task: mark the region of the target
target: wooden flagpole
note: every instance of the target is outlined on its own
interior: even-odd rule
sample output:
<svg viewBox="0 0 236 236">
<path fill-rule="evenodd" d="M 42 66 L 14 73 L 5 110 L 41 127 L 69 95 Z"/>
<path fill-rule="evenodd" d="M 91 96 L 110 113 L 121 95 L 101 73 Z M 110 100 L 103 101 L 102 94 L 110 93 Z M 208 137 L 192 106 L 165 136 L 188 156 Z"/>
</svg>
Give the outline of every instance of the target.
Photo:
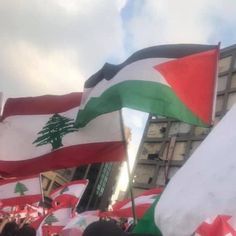
<svg viewBox="0 0 236 236">
<path fill-rule="evenodd" d="M 138 224 L 137 223 L 137 218 L 135 208 L 135 204 L 134 199 L 132 186 L 131 171 L 128 155 L 127 143 L 125 135 L 125 128 L 123 119 L 122 112 L 123 111 L 119 110 L 120 117 L 120 121 L 122 137 L 123 140 L 125 145 L 125 158 L 127 165 L 127 169 L 129 181 L 128 182 L 128 186 L 130 193 L 132 208 L 132 212 L 134 220 L 134 225 Z"/>
</svg>

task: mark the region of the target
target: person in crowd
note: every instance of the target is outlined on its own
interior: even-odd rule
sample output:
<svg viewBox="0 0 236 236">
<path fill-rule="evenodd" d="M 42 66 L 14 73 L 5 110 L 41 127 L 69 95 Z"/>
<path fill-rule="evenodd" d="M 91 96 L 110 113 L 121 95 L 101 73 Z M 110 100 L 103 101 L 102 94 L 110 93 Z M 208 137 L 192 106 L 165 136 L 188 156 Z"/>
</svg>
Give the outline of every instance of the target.
<svg viewBox="0 0 236 236">
<path fill-rule="evenodd" d="M 36 236 L 36 230 L 32 227 L 27 224 L 24 225 L 18 230 L 16 236 Z"/>
<path fill-rule="evenodd" d="M 3 228 L 0 236 L 16 236 L 17 232 L 19 228 L 16 222 L 14 221 L 10 222 L 9 222 L 5 224 Z"/>
<path fill-rule="evenodd" d="M 122 236 L 154 236 L 150 234 L 144 234 L 132 233 L 124 232 L 118 225 L 111 221 L 107 221 L 101 220 L 103 221 L 97 221 L 90 224 L 84 231 L 82 236 Z"/>
</svg>

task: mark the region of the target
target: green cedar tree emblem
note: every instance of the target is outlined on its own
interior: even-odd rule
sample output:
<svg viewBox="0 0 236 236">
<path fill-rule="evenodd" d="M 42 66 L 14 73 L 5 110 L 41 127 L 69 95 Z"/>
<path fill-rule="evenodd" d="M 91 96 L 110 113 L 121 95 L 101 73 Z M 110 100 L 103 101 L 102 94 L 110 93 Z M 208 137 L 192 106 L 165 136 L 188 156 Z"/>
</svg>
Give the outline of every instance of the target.
<svg viewBox="0 0 236 236">
<path fill-rule="evenodd" d="M 35 146 L 39 146 L 44 145 L 50 143 L 52 146 L 52 150 L 53 150 L 57 149 L 64 145 L 62 143 L 62 138 L 65 134 L 77 131 L 78 129 L 74 127 L 74 120 L 58 114 L 54 114 L 48 121 L 41 131 L 39 132 L 38 133 L 39 137 L 32 143 L 37 145 Z"/>
<path fill-rule="evenodd" d="M 60 192 L 60 194 L 63 194 L 65 192 L 69 191 L 69 190 L 68 186 L 65 186 Z"/>
<path fill-rule="evenodd" d="M 19 182 L 17 182 L 15 186 L 14 193 L 19 193 L 21 197 L 22 196 L 25 195 L 24 192 L 28 191 L 28 188 L 23 184 Z"/>
<path fill-rule="evenodd" d="M 45 220 L 44 224 L 52 225 L 52 223 L 58 222 L 58 219 L 52 214 L 48 216 Z"/>
</svg>

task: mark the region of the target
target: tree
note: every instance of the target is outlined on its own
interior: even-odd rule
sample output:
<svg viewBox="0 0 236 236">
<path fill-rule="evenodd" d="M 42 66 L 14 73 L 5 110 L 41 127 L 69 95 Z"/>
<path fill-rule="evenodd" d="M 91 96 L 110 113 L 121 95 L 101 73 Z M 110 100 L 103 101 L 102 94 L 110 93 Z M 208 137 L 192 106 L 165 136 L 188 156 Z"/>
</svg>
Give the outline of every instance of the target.
<svg viewBox="0 0 236 236">
<path fill-rule="evenodd" d="M 35 146 L 39 146 L 44 145 L 50 143 L 52 146 L 52 150 L 53 150 L 57 149 L 64 145 L 62 143 L 62 138 L 65 134 L 77 131 L 78 129 L 74 127 L 74 120 L 60 115 L 58 114 L 54 114 L 48 121 L 41 131 L 39 132 L 38 133 L 39 137 L 32 143 L 37 145 Z"/>
<path fill-rule="evenodd" d="M 19 182 L 17 182 L 15 186 L 14 194 L 15 193 L 19 193 L 21 197 L 22 196 L 24 195 L 24 192 L 28 191 L 28 188 L 23 184 Z"/>
<path fill-rule="evenodd" d="M 52 223 L 58 222 L 58 219 L 52 214 L 48 216 L 45 220 L 44 224 L 52 225 Z"/>
</svg>

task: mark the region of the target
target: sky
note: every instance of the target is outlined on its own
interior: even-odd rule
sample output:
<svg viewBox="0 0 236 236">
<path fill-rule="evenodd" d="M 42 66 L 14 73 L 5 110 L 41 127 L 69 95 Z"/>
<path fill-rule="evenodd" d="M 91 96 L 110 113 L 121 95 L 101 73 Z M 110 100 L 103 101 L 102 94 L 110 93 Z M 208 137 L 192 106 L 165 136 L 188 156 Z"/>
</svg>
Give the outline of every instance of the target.
<svg viewBox="0 0 236 236">
<path fill-rule="evenodd" d="M 226 47 L 236 43 L 236 0 L 230 0 L 96 0 L 9 0 L 0 2 L 0 90 L 3 94 L 4 100 L 9 97 L 34 96 L 49 94 L 64 94 L 77 91 L 82 91 L 84 82 L 90 76 L 102 67 L 105 62 L 119 64 L 134 52 L 142 48 L 157 45 L 176 43 L 188 43 L 217 44 L 221 41 L 221 47 Z M 127 126 L 133 126 L 133 140 L 136 141 L 135 132 L 142 130 L 147 114 L 136 112 L 125 112 Z"/>
</svg>

